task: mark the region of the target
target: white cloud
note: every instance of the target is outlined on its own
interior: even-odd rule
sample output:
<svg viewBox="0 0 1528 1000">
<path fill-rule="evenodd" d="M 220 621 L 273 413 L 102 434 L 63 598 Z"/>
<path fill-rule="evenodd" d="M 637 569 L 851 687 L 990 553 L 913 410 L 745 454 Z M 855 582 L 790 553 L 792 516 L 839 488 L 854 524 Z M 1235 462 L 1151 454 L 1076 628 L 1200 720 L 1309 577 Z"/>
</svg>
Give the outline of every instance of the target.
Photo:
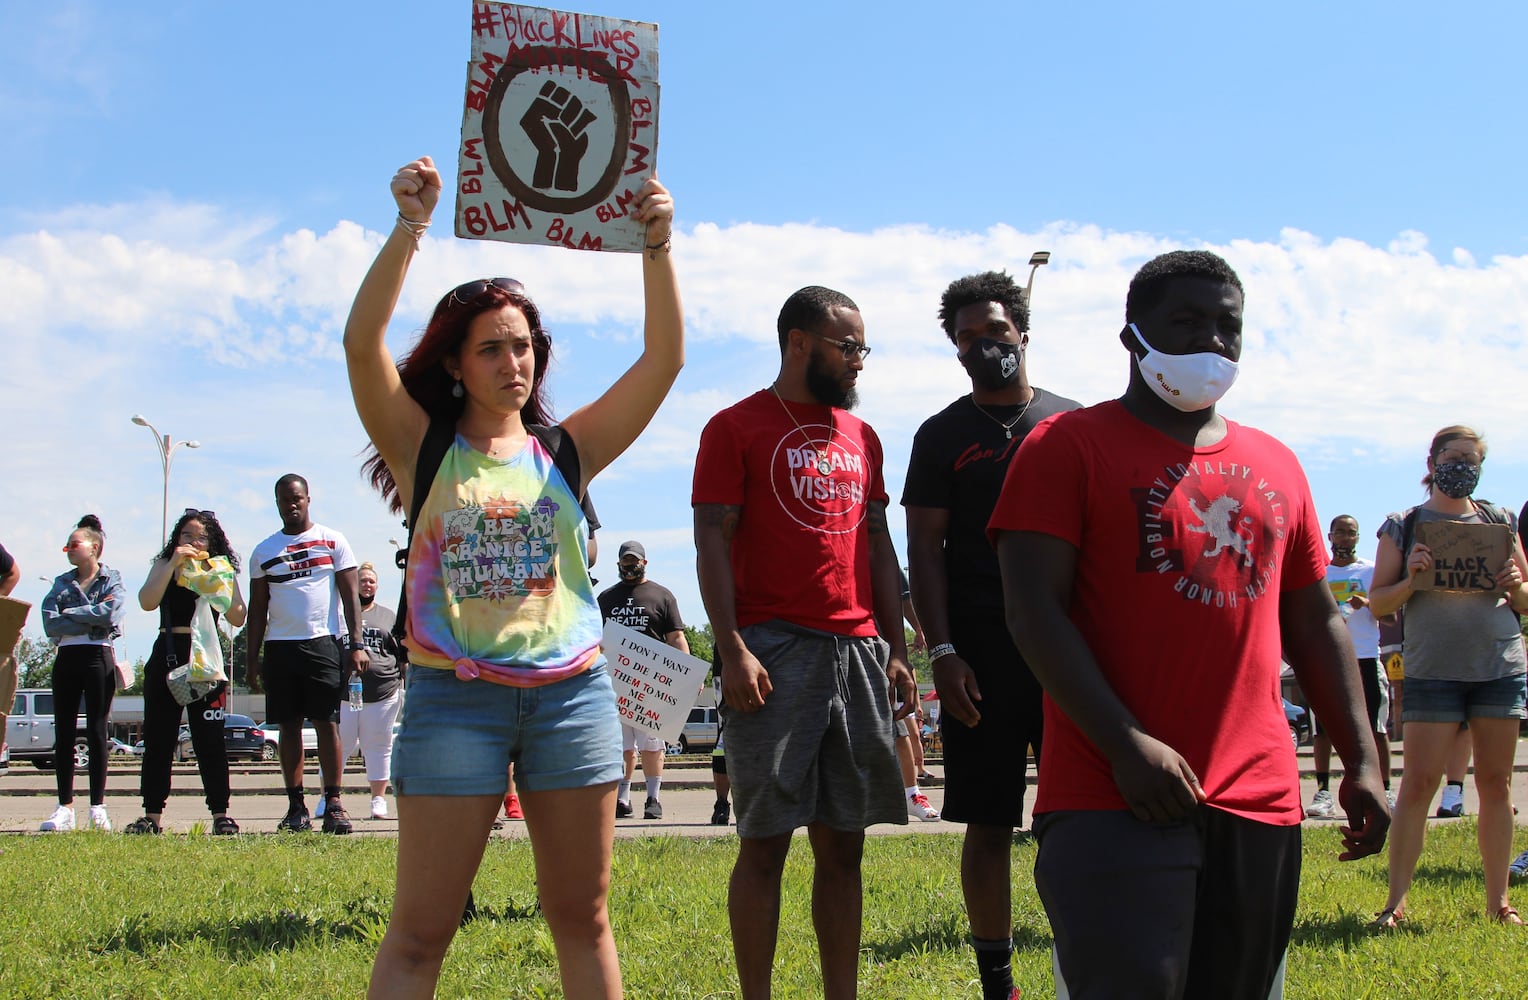
<svg viewBox="0 0 1528 1000">
<path fill-rule="evenodd" d="M 23 596 L 41 597 L 37 576 L 65 568 L 59 548 L 78 514 L 95 510 L 107 521 L 109 558 L 136 587 L 158 540 L 161 473 L 151 442 L 126 418 L 138 411 L 172 434 L 198 437 L 204 447 L 177 455 L 169 505 L 218 508 L 243 552 L 276 526 L 269 490 L 278 474 L 300 471 L 314 483 L 315 517 L 350 534 L 364 555 L 383 565 L 398 527 L 358 477 L 362 433 L 350 402 L 339 346 L 346 310 L 382 235 L 345 220 L 326 232 L 274 232 L 268 221 L 161 198 L 140 205 L 76 206 L 0 238 L 0 359 L 0 417 L 9 430 L 0 538 L 24 563 Z M 1129 362 L 1117 339 L 1128 277 L 1149 257 L 1179 244 L 1158 236 L 1058 222 L 1030 234 L 1000 224 L 976 233 L 904 225 L 859 233 L 811 225 L 697 224 L 674 244 L 689 325 L 689 364 L 646 434 L 593 486 L 610 545 L 634 536 L 648 544 L 656 576 L 676 591 L 689 619 L 703 621 L 688 550 L 690 474 L 700 429 L 713 412 L 772 380 L 778 361 L 774 320 L 785 295 L 809 282 L 838 287 L 861 304 L 873 348 L 861 385 L 862 413 L 882 433 L 894 503 L 913 430 L 968 385 L 936 320 L 938 296 L 950 278 L 1002 266 L 1023 280 L 1030 251 L 1049 248 L 1054 262 L 1037 275 L 1029 370 L 1037 384 L 1088 403 L 1119 394 Z M 1492 495 L 1513 504 L 1528 492 L 1528 329 L 1528 257 L 1433 257 L 1422 234 L 1402 233 L 1385 248 L 1287 230 L 1275 242 L 1239 240 L 1221 248 L 1247 285 L 1247 335 L 1242 378 L 1225 404 L 1226 413 L 1284 437 L 1317 473 L 1358 477 L 1382 463 L 1413 462 L 1378 511 L 1409 501 L 1426 441 L 1436 427 L 1457 421 L 1477 423 L 1492 437 Z M 442 291 L 475 276 L 509 273 L 527 282 L 558 342 L 552 390 L 564 415 L 607 386 L 640 351 L 640 276 L 637 258 L 454 240 L 447 219 L 418 255 L 388 342 L 404 351 Z M 146 653 L 153 620 L 135 616 L 127 649 Z"/>
</svg>

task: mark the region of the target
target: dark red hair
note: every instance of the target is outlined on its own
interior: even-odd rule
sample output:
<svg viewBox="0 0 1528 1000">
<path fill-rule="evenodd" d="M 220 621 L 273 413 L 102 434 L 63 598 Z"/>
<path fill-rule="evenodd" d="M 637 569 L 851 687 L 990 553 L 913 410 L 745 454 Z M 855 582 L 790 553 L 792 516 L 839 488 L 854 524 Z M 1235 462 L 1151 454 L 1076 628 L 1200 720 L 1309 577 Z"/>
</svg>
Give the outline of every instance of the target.
<svg viewBox="0 0 1528 1000">
<path fill-rule="evenodd" d="M 444 359 L 457 356 L 468 335 L 471 322 L 480 314 L 511 306 L 521 311 L 530 327 L 534 362 L 533 382 L 529 396 L 520 413 L 525 424 L 550 424 L 554 418 L 545 391 L 545 375 L 551 361 L 552 347 L 549 335 L 542 327 L 537 307 L 527 295 L 491 283 L 464 304 L 453 290 L 439 301 L 417 344 L 398 362 L 397 369 L 404 388 L 432 420 L 444 418 L 455 422 L 465 409 L 466 399 L 451 395 L 455 381 L 444 367 Z M 362 473 L 381 494 L 393 513 L 403 513 L 405 499 L 398 494 L 396 479 L 373 445 L 369 445 Z"/>
</svg>

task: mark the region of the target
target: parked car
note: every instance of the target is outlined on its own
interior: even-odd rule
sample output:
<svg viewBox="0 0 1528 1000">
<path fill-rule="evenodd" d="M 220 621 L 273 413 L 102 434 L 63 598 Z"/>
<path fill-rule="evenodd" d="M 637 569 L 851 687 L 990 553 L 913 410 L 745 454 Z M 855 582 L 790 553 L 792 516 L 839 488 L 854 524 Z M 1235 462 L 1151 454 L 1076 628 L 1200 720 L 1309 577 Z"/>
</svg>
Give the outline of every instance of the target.
<svg viewBox="0 0 1528 1000">
<path fill-rule="evenodd" d="M 52 769 L 54 752 L 54 698 L 50 689 L 18 689 L 7 723 L 3 742 L 9 746 L 11 758 L 16 761 L 29 761 L 39 769 Z M 91 751 L 82 734 L 76 737 L 74 751 L 76 772 L 88 772 Z"/>
<path fill-rule="evenodd" d="M 109 745 L 109 750 L 112 755 L 133 755 L 135 752 L 134 748 L 125 742 L 115 737 L 109 737 L 108 741 Z"/>
<path fill-rule="evenodd" d="M 695 707 L 690 710 L 689 715 L 678 739 L 672 746 L 677 747 L 677 753 L 687 753 L 712 749 L 718 743 L 719 725 L 717 709 L 713 707 Z"/>
<path fill-rule="evenodd" d="M 1305 708 L 1285 698 L 1283 702 L 1285 716 L 1290 729 L 1293 744 L 1296 749 L 1310 742 L 1312 738 L 1312 734 L 1309 714 Z"/>
<path fill-rule="evenodd" d="M 274 761 L 279 757 L 279 728 L 274 724 L 259 724 L 246 715 L 226 714 L 224 718 L 226 754 L 230 760 L 244 758 Z M 195 754 L 188 725 L 180 728 L 175 756 L 176 761 L 194 760 Z M 305 723 L 303 730 L 303 744 L 306 751 L 317 750 L 317 734 L 312 725 Z"/>
</svg>

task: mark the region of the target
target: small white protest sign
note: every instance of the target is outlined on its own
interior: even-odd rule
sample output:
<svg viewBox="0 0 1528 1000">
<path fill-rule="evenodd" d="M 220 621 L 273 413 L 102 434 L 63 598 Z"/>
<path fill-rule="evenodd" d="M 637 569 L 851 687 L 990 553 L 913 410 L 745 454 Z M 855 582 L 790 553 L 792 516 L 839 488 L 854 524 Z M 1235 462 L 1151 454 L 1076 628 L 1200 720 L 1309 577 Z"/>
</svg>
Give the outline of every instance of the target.
<svg viewBox="0 0 1528 1000">
<path fill-rule="evenodd" d="M 459 237 L 592 250 L 640 252 L 645 242 L 645 228 L 632 217 L 639 188 L 655 171 L 658 123 L 658 28 L 654 24 L 505 3 L 476 1 L 472 5 L 472 41 L 458 159 L 455 232 Z"/>
<path fill-rule="evenodd" d="M 707 662 L 614 621 L 606 621 L 602 637 L 602 643 L 615 690 L 618 711 L 622 722 L 658 736 L 668 742 L 676 742 L 710 666 Z"/>
</svg>

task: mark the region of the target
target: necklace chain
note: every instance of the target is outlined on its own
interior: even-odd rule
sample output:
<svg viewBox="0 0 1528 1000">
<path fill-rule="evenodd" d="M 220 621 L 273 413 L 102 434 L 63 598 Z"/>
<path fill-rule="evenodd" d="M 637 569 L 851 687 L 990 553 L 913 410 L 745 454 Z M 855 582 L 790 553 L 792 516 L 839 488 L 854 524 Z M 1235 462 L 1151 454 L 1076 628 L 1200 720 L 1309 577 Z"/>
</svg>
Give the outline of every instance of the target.
<svg viewBox="0 0 1528 1000">
<path fill-rule="evenodd" d="M 1005 438 L 1011 440 L 1013 435 L 1012 431 L 1034 401 L 1036 394 L 1035 390 L 1031 390 L 1030 397 L 1022 405 L 1019 411 L 1012 420 L 1005 422 L 999 419 L 974 400 L 974 396 L 968 397 L 976 409 L 1003 429 L 1005 433 Z"/>
<path fill-rule="evenodd" d="M 785 403 L 776 386 L 771 383 L 770 390 L 802 436 L 808 447 L 813 447 L 815 443 L 813 438 L 808 434 Z M 832 468 L 829 458 L 824 454 L 819 454 L 816 467 L 820 474 L 826 476 L 831 474 Z M 829 406 L 829 418 L 828 433 L 826 444 L 831 445 L 835 430 L 833 422 L 832 408 Z"/>
</svg>

